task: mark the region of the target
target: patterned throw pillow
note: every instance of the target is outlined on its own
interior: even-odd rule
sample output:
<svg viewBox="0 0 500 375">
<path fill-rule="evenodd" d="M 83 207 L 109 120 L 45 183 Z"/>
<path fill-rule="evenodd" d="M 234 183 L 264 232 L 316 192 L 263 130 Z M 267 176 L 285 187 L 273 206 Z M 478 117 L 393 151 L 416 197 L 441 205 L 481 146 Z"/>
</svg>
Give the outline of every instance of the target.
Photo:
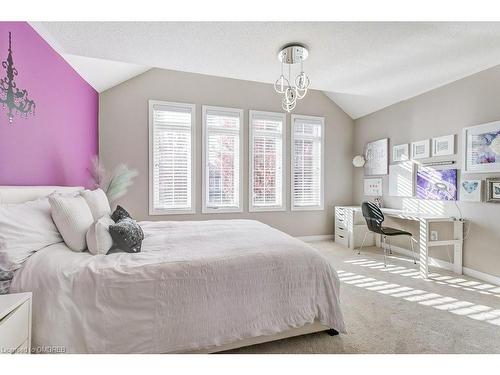
<svg viewBox="0 0 500 375">
<path fill-rule="evenodd" d="M 144 239 L 144 234 L 141 227 L 132 219 L 129 217 L 127 217 L 122 219 L 115 224 L 109 226 L 109 233 L 110 233 L 114 243 L 120 250 L 131 253 L 137 253 L 141 251 L 142 240 Z"/>
<path fill-rule="evenodd" d="M 112 212 L 111 218 L 112 220 L 116 222 L 116 223 L 125 218 L 131 218 L 130 214 L 122 207 L 119 204 L 113 213 Z"/>
</svg>

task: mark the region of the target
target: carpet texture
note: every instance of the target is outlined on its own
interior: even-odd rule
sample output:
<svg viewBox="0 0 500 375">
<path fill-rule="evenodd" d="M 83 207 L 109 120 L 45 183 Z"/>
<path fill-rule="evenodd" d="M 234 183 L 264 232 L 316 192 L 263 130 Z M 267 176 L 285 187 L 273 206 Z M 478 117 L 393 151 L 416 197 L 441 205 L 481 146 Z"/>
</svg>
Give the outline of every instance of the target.
<svg viewBox="0 0 500 375">
<path fill-rule="evenodd" d="M 341 302 L 348 333 L 333 337 L 323 333 L 311 334 L 233 350 L 225 353 L 414 353 L 500 353 L 500 287 L 449 272 L 439 268 L 431 268 L 430 279 L 425 280 L 420 277 L 412 260 L 404 256 L 395 254 L 388 258 L 388 266 L 384 269 L 382 250 L 375 248 L 364 249 L 361 255 L 329 241 L 311 243 L 333 263 L 341 280 Z"/>
</svg>

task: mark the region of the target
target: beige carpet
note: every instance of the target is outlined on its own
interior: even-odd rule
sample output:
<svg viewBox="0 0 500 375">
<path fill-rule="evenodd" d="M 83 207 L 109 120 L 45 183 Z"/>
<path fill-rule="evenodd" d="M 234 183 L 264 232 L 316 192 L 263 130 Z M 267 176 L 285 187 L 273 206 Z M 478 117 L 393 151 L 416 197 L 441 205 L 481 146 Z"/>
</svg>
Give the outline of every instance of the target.
<svg viewBox="0 0 500 375">
<path fill-rule="evenodd" d="M 311 244 L 324 253 L 338 271 L 341 279 L 341 304 L 349 334 L 331 337 L 324 333 L 312 334 L 234 350 L 227 353 L 500 353 L 500 287 L 448 272 L 438 268 L 432 269 L 431 278 L 427 280 L 421 279 L 412 260 L 395 253 L 388 261 L 388 267 L 384 269 L 382 251 L 376 248 L 364 250 L 360 255 L 329 241 Z"/>
</svg>

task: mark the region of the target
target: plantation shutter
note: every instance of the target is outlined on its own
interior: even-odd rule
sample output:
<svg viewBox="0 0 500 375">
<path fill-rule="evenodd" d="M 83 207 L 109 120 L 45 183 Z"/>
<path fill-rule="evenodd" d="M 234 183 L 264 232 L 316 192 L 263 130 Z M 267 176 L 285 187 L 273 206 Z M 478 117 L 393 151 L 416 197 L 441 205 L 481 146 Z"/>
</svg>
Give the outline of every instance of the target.
<svg viewBox="0 0 500 375">
<path fill-rule="evenodd" d="M 323 209 L 323 178 L 322 174 L 323 170 L 323 127 L 324 119 L 305 116 L 292 116 L 292 203 L 292 209 Z"/>
<path fill-rule="evenodd" d="M 168 213 L 194 211 L 192 195 L 193 157 L 194 106 L 178 104 L 164 104 L 154 104 L 152 112 L 153 140 L 153 151 L 152 155 L 153 173 L 152 184 L 154 200 L 154 209 Z"/>
<path fill-rule="evenodd" d="M 241 148 L 240 144 L 241 116 L 241 111 L 228 109 L 210 107 L 205 110 L 205 159 L 206 163 L 205 178 L 205 202 L 206 208 L 223 211 L 240 210 L 240 174 Z"/>
<path fill-rule="evenodd" d="M 264 210 L 279 209 L 283 208 L 283 193 L 284 173 L 283 162 L 284 161 L 283 150 L 284 114 L 276 113 L 250 111 L 250 186 L 250 208 L 257 211 L 260 209 Z"/>
</svg>

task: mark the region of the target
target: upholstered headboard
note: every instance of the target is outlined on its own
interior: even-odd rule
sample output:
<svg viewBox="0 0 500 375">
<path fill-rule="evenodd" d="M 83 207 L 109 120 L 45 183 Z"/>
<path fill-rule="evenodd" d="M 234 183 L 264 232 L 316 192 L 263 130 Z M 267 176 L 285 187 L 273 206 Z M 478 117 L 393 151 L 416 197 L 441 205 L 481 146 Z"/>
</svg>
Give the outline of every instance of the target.
<svg viewBox="0 0 500 375">
<path fill-rule="evenodd" d="M 49 186 L 0 186 L 0 203 L 4 204 L 7 203 L 20 203 L 28 201 L 47 196 L 55 192 L 68 193 L 75 193 L 84 189 L 83 187 L 71 187 Z"/>
</svg>

